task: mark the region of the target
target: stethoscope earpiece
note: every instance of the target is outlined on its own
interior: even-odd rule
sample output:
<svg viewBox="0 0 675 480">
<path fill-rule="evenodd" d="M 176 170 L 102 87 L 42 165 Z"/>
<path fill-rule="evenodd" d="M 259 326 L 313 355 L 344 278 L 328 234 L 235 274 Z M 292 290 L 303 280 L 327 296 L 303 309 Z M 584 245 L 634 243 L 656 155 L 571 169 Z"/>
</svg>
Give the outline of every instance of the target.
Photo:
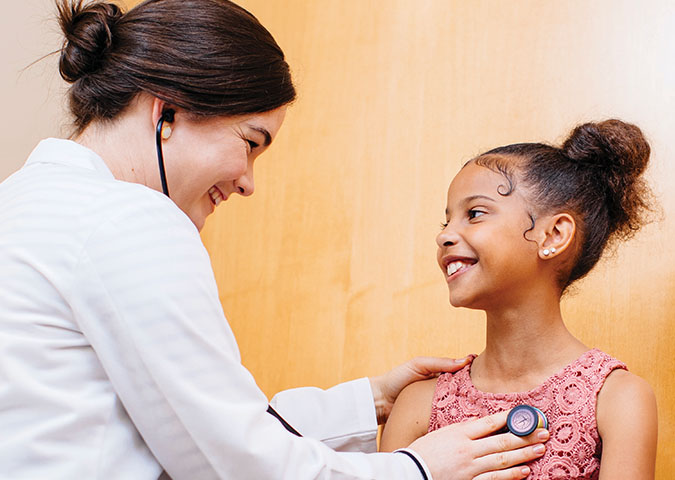
<svg viewBox="0 0 675 480">
<path fill-rule="evenodd" d="M 172 127 L 167 123 L 173 123 L 175 115 L 175 110 L 170 109 L 163 112 L 160 122 L 162 122 L 162 126 L 160 128 L 161 132 L 161 136 L 163 140 L 168 140 L 172 133 Z"/>
<path fill-rule="evenodd" d="M 163 111 L 162 115 L 162 119 L 165 121 L 170 123 L 174 121 L 175 115 L 175 111 L 172 109 L 168 109 Z"/>
<path fill-rule="evenodd" d="M 164 165 L 162 146 L 162 140 L 168 140 L 172 133 L 172 128 L 164 123 L 173 123 L 175 116 L 175 111 L 172 109 L 166 109 L 162 114 L 157 124 L 156 131 L 156 144 L 160 177 L 163 192 L 167 197 L 169 194 Z"/>
</svg>

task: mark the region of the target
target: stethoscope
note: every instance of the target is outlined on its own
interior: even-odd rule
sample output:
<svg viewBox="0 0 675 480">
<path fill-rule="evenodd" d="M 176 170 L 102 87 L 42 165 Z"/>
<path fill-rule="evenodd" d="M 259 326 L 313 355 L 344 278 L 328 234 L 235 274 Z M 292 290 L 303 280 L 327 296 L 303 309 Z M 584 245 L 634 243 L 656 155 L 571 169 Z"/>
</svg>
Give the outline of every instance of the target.
<svg viewBox="0 0 675 480">
<path fill-rule="evenodd" d="M 171 109 L 166 109 L 163 113 L 157 124 L 156 131 L 156 143 L 158 162 L 161 184 L 163 192 L 168 198 L 169 194 L 164 163 L 162 144 L 162 138 L 164 123 L 166 122 L 170 123 L 174 121 L 175 111 Z"/>
<path fill-rule="evenodd" d="M 158 165 L 161 183 L 163 193 L 169 198 L 169 193 L 166 176 L 162 146 L 162 135 L 165 122 L 170 123 L 174 121 L 175 115 L 175 110 L 168 109 L 163 112 L 157 124 L 156 131 L 156 145 L 158 161 Z M 301 437 L 302 435 L 294 428 L 272 407 L 268 405 L 267 412 L 278 420 L 286 430 L 295 435 Z"/>
</svg>

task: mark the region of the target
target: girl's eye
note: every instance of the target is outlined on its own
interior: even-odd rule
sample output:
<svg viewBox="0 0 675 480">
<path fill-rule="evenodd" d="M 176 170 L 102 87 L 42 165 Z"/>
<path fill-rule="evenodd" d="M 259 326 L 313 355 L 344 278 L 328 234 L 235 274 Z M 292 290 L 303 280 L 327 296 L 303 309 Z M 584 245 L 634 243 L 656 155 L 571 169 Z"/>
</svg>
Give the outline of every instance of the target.
<svg viewBox="0 0 675 480">
<path fill-rule="evenodd" d="M 440 226 L 441 228 L 441 230 L 443 230 L 448 226 L 448 222 L 441 222 Z"/>
<path fill-rule="evenodd" d="M 485 214 L 485 212 L 478 210 L 474 209 L 470 209 L 468 212 L 468 218 L 471 220 L 481 216 Z"/>
</svg>

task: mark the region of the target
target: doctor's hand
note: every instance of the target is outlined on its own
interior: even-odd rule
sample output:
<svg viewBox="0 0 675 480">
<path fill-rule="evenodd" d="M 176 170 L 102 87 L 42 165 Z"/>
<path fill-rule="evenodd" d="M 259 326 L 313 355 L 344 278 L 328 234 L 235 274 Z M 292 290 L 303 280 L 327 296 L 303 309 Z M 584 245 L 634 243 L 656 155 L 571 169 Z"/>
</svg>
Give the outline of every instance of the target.
<svg viewBox="0 0 675 480">
<path fill-rule="evenodd" d="M 491 435 L 505 426 L 508 410 L 484 418 L 448 426 L 432 432 L 414 441 L 409 447 L 422 457 L 430 471 L 434 480 L 492 480 L 521 479 L 529 475 L 530 469 L 524 464 L 543 455 L 545 450 L 543 442 L 549 439 L 549 432 L 540 428 L 527 437 L 518 437 L 510 433 Z"/>
<path fill-rule="evenodd" d="M 458 360 L 445 358 L 429 357 L 417 357 L 396 367 L 383 375 L 369 378 L 374 398 L 378 424 L 386 422 L 395 401 L 399 394 L 408 384 L 433 377 L 443 372 L 455 372 L 467 364 L 468 358 Z"/>
</svg>

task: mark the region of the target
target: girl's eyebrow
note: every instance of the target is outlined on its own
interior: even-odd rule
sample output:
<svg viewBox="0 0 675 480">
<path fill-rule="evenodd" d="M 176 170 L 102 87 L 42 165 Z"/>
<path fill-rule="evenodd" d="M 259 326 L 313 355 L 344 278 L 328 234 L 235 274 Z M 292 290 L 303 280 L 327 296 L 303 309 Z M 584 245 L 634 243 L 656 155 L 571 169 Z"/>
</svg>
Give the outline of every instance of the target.
<svg viewBox="0 0 675 480">
<path fill-rule="evenodd" d="M 469 203 L 475 200 L 480 199 L 489 200 L 487 201 L 496 202 L 493 198 L 486 195 L 482 195 L 478 194 L 480 195 L 474 195 L 467 197 L 463 200 L 463 203 Z"/>
<path fill-rule="evenodd" d="M 464 204 L 470 203 L 474 201 L 479 199 L 486 200 L 492 202 L 496 202 L 493 198 L 486 195 L 482 195 L 478 194 L 479 195 L 474 195 L 464 198 L 461 203 Z M 445 209 L 446 217 L 450 212 L 448 208 Z"/>
</svg>

